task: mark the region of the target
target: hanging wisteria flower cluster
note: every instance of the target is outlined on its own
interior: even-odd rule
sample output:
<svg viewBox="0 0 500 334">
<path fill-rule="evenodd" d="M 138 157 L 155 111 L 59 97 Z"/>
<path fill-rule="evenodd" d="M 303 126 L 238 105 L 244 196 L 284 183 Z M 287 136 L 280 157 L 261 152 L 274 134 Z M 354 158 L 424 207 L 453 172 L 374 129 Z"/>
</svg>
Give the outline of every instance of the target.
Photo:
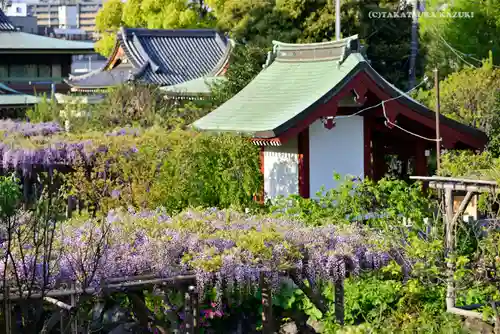
<svg viewBox="0 0 500 334">
<path fill-rule="evenodd" d="M 4 132 L 4 137 L 12 134 L 16 134 L 21 135 L 25 137 L 40 136 L 47 136 L 62 132 L 64 130 L 58 123 L 54 122 L 31 123 L 27 122 L 8 120 L 0 120 L 0 132 Z"/>
<path fill-rule="evenodd" d="M 138 128 L 124 127 L 126 128 L 117 129 L 113 131 L 106 134 L 108 136 L 123 136 L 125 135 L 138 136 L 140 135 L 140 131 Z"/>
<path fill-rule="evenodd" d="M 136 128 L 126 128 L 109 133 L 104 136 L 96 134 L 95 136 L 90 135 L 81 137 L 58 134 L 64 130 L 56 122 L 38 123 L 31 123 L 3 120 L 0 124 L 0 131 L 4 133 L 4 138 L 0 144 L 0 166 L 5 170 L 19 170 L 24 173 L 30 171 L 36 166 L 40 166 L 46 169 L 52 168 L 56 169 L 61 166 L 73 166 L 83 163 L 87 165 L 91 163 L 96 154 L 107 152 L 108 148 L 107 143 L 115 137 L 120 136 L 138 137 L 140 133 Z M 120 142 L 124 145 L 123 154 L 135 153 L 137 149 L 132 142 L 128 148 L 126 142 Z"/>
<path fill-rule="evenodd" d="M 50 260 L 52 270 L 49 281 L 53 283 L 70 280 L 77 281 L 81 287 L 96 286 L 103 280 L 120 277 L 150 274 L 166 277 L 195 272 L 199 289 L 212 286 L 231 290 L 244 287 L 256 287 L 261 272 L 267 272 L 275 283 L 278 276 L 293 271 L 313 282 L 319 279 L 333 281 L 344 278 L 347 273 L 356 274 L 365 269 L 375 269 L 385 265 L 390 259 L 389 253 L 376 246 L 381 239 L 373 232 L 361 227 L 310 227 L 298 222 L 268 217 L 258 217 L 235 212 L 211 209 L 203 211 L 190 210 L 174 217 L 167 216 L 162 210 L 142 212 L 128 211 L 111 211 L 106 218 L 86 220 L 79 218 L 64 222 L 57 230 L 60 235 Z M 18 252 L 14 255 L 16 268 L 30 267 L 39 269 L 26 271 L 36 273 L 35 281 L 41 281 L 43 274 L 39 262 L 34 261 L 31 253 L 32 245 L 22 245 L 23 255 Z M 8 270 L 8 276 L 13 279 L 12 270 Z"/>
<path fill-rule="evenodd" d="M 78 162 L 83 161 L 89 162 L 92 156 L 95 152 L 91 147 L 92 141 L 84 141 L 80 142 L 60 142 L 52 143 L 39 147 L 27 148 L 17 147 L 9 143 L 0 142 L 0 156 L 2 160 L 2 168 L 5 170 L 13 170 L 18 169 L 24 172 L 29 171 L 36 165 L 41 165 L 47 167 L 56 167 L 61 165 L 68 166 L 74 165 Z"/>
</svg>

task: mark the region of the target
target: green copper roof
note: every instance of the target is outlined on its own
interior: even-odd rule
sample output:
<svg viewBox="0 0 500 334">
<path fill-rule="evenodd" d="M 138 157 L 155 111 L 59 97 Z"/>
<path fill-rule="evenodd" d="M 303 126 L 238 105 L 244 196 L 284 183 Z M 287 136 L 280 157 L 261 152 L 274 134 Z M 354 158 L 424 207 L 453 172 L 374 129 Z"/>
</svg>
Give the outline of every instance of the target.
<svg viewBox="0 0 500 334">
<path fill-rule="evenodd" d="M 0 95 L 0 106 L 10 106 L 27 105 L 31 105 L 36 104 L 39 102 L 39 98 L 33 96 L 21 94 L 22 95 Z"/>
<path fill-rule="evenodd" d="M 94 44 L 89 42 L 71 41 L 53 38 L 37 35 L 16 31 L 0 31 L 0 53 L 10 53 L 14 52 L 19 53 L 51 53 L 55 54 L 66 53 L 75 54 L 94 53 Z"/>
<path fill-rule="evenodd" d="M 2 83 L 0 83 L 0 106 L 9 106 L 30 105 L 37 104 L 40 100 L 38 97 L 21 93 L 15 90 L 14 90 Z"/>
<path fill-rule="evenodd" d="M 338 86 L 356 70 L 358 64 L 365 61 L 361 54 L 357 53 L 348 54 L 350 49 L 350 42 L 357 40 L 356 36 L 344 40 L 332 42 L 308 44 L 287 44 L 275 42 L 274 61 L 260 72 L 246 87 L 231 99 L 209 114 L 195 122 L 192 126 L 203 130 L 226 131 L 234 131 L 256 135 L 269 132 L 269 137 L 275 136 L 278 129 L 303 112 L 312 107 L 323 98 L 327 98 L 332 89 Z"/>
<path fill-rule="evenodd" d="M 161 87 L 160 89 L 170 95 L 209 95 L 211 92 L 211 85 L 226 80 L 226 77 L 201 77 L 196 79 L 195 79 L 175 85 Z"/>
</svg>

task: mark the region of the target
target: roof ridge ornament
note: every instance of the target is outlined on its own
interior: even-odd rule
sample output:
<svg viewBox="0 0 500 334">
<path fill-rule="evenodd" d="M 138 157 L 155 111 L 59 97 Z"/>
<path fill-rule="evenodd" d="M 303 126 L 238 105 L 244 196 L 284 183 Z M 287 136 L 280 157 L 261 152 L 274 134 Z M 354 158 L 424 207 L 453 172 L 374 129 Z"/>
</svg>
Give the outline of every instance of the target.
<svg viewBox="0 0 500 334">
<path fill-rule="evenodd" d="M 315 43 L 300 44 L 298 43 L 285 43 L 277 41 L 273 41 L 273 50 L 276 58 L 280 61 L 289 61 L 293 62 L 302 61 L 306 62 L 313 61 L 335 61 L 340 63 L 348 57 L 351 51 L 358 52 L 358 35 L 355 35 L 339 40 Z"/>
</svg>

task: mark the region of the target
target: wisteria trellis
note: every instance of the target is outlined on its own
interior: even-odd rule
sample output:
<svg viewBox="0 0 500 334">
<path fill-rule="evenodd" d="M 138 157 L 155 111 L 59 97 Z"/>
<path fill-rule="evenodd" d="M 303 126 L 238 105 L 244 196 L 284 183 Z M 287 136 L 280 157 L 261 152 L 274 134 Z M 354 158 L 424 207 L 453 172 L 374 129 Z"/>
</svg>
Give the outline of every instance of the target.
<svg viewBox="0 0 500 334">
<path fill-rule="evenodd" d="M 111 211 L 103 221 L 79 219 L 63 223 L 60 229 L 61 235 L 53 253 L 50 277 L 51 288 L 55 288 L 60 281 L 76 280 L 82 288 L 98 285 L 102 279 L 149 274 L 155 274 L 166 277 L 195 271 L 199 289 L 209 286 L 224 287 L 229 290 L 241 287 L 255 288 L 259 279 L 259 273 L 263 271 L 270 273 L 273 285 L 277 286 L 279 275 L 291 270 L 299 272 L 302 277 L 313 281 L 320 279 L 336 281 L 345 277 L 347 271 L 354 275 L 365 269 L 380 268 L 389 262 L 390 255 L 376 246 L 379 236 L 373 232 L 360 227 L 341 228 L 333 226 L 309 227 L 299 222 L 246 215 L 232 211 L 224 211 L 213 209 L 202 211 L 189 210 L 175 217 L 168 216 L 161 210 L 136 212 L 130 209 L 129 211 Z M 31 245 L 23 245 L 24 257 L 15 254 L 16 267 L 27 269 L 17 273 L 23 281 L 42 283 L 43 275 L 41 264 L 34 261 L 30 254 Z M 12 266 L 8 266 L 8 278 L 13 279 Z"/>
</svg>

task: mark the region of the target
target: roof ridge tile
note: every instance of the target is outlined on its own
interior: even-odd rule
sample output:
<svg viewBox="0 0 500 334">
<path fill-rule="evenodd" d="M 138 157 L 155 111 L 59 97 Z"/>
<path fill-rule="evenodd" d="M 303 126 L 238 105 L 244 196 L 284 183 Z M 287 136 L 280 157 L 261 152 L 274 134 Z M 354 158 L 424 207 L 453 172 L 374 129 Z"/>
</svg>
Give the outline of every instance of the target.
<svg viewBox="0 0 500 334">
<path fill-rule="evenodd" d="M 343 62 L 350 53 L 359 52 L 359 46 L 358 35 L 354 35 L 340 40 L 324 42 L 304 44 L 285 43 L 277 41 L 273 41 L 273 45 L 274 59 L 278 61 L 293 62 L 299 62 L 322 61 L 330 60 Z"/>
</svg>

